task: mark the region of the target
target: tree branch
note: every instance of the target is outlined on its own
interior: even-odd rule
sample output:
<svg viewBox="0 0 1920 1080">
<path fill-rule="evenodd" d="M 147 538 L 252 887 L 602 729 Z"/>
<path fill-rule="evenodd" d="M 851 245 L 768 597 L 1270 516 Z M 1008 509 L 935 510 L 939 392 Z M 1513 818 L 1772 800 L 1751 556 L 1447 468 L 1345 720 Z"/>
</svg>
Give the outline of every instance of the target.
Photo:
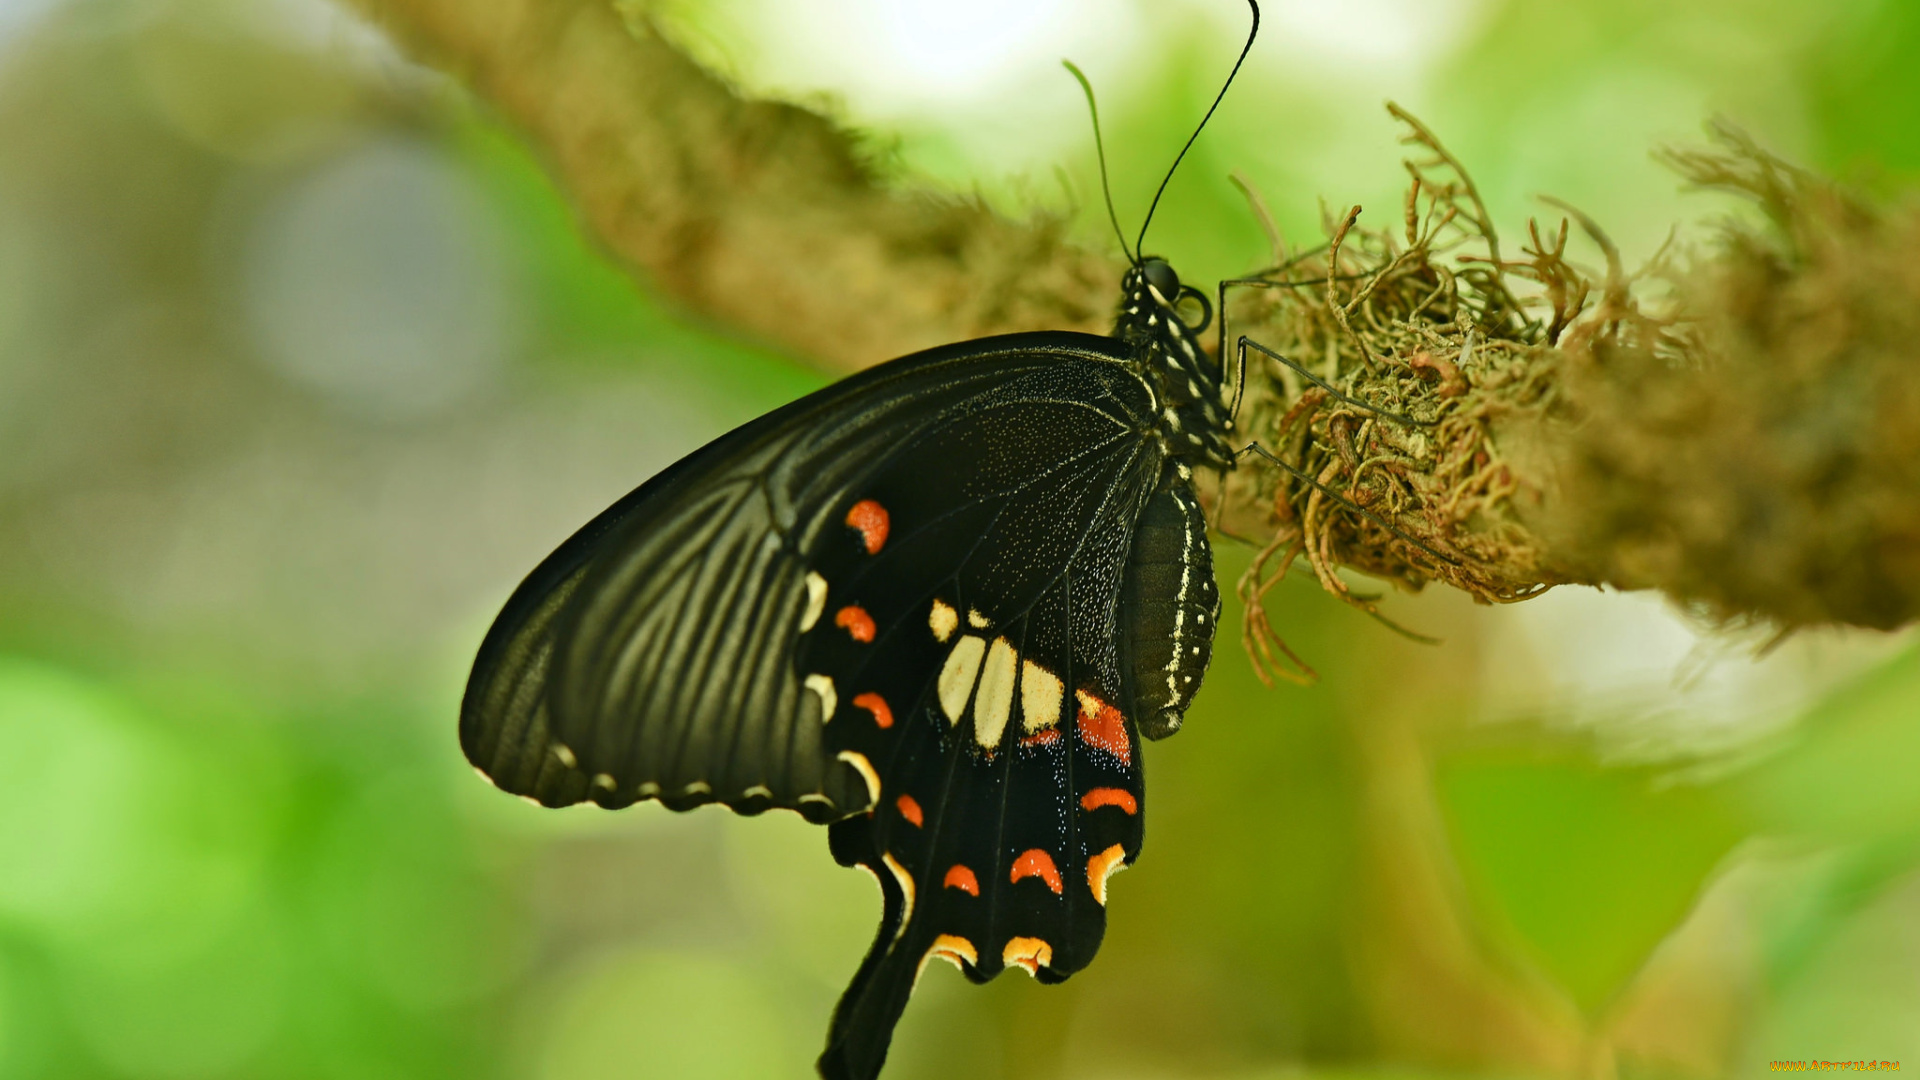
<svg viewBox="0 0 1920 1080">
<path fill-rule="evenodd" d="M 1266 545 L 1241 593 L 1255 601 L 1287 565 L 1304 558 L 1328 590 L 1372 611 L 1333 570 L 1347 565 L 1415 589 L 1438 579 L 1491 603 L 1525 598 L 1561 582 L 1657 589 L 1715 619 L 1773 622 L 1785 631 L 1822 623 L 1894 628 L 1920 615 L 1920 269 L 1920 214 L 1873 207 L 1767 155 L 1724 126 L 1717 150 L 1669 157 L 1687 178 L 1754 197 L 1774 220 L 1773 233 L 1728 229 L 1716 251 L 1672 256 L 1629 278 L 1598 226 L 1567 210 L 1609 255 L 1607 276 L 1594 281 L 1565 261 L 1568 225 L 1531 231 L 1518 259 L 1507 258 L 1466 171 L 1418 121 L 1395 109 L 1416 151 L 1401 222 L 1386 230 L 1361 227 L 1358 211 L 1328 225 L 1329 242 L 1288 254 L 1225 304 L 1235 327 L 1372 409 L 1341 400 L 1288 366 L 1251 352 L 1240 430 L 1314 482 L 1280 469 L 1243 466 L 1207 495 L 1222 529 Z M 642 19 L 623 19 L 609 0 L 354 0 L 419 55 L 457 74 L 537 146 L 594 235 L 660 292 L 714 322 L 837 369 L 851 369 L 937 343 L 1023 329 L 1107 330 L 1121 264 L 1065 243 L 1060 220 L 1005 221 L 974 201 L 887 187 L 850 134 L 798 107 L 746 100 L 677 51 Z M 1255 614 L 1248 648 L 1271 658 L 1278 643 Z"/>
<path fill-rule="evenodd" d="M 609 0 L 353 0 L 417 56 L 460 77 L 541 152 L 592 234 L 664 296 L 728 328 L 835 369 L 850 370 L 944 342 L 1017 330 L 1061 328 L 1106 332 L 1119 262 L 1065 245 L 1061 220 L 1003 221 L 975 200 L 887 189 L 850 134 L 798 106 L 746 100 L 669 44 L 642 18 L 624 19 Z"/>
</svg>

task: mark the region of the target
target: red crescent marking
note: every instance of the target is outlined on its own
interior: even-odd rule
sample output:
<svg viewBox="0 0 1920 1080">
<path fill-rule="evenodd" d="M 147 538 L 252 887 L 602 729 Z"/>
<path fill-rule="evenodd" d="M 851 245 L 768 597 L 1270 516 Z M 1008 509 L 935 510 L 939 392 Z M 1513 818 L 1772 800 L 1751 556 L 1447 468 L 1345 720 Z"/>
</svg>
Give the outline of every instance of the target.
<svg viewBox="0 0 1920 1080">
<path fill-rule="evenodd" d="M 916 827 L 921 827 L 923 823 L 923 815 L 920 805 L 909 795 L 902 794 L 896 801 L 897 809 L 902 817 Z"/>
<path fill-rule="evenodd" d="M 835 625 L 847 629 L 851 637 L 857 642 L 868 643 L 874 640 L 876 628 L 873 619 L 864 609 L 856 605 L 849 605 L 839 610 L 835 617 Z"/>
<path fill-rule="evenodd" d="M 1014 862 L 1011 873 L 1011 881 L 1016 883 L 1026 877 L 1040 877 L 1054 893 L 1059 894 L 1063 891 L 1062 879 L 1049 853 L 1042 849 L 1030 849 L 1019 856 Z"/>
<path fill-rule="evenodd" d="M 1039 732 L 1019 740 L 1019 745 L 1023 747 L 1050 746 L 1059 742 L 1061 735 L 1057 728 L 1046 728 Z"/>
<path fill-rule="evenodd" d="M 1082 742 L 1113 754 L 1123 766 L 1131 766 L 1131 748 L 1122 714 L 1115 708 L 1092 694 L 1082 691 L 1082 709 L 1078 716 L 1077 730 Z"/>
<path fill-rule="evenodd" d="M 889 706 L 879 694 L 872 692 L 865 692 L 852 699 L 852 705 L 868 710 L 872 715 L 877 726 L 882 729 L 890 728 L 894 721 Z"/>
<path fill-rule="evenodd" d="M 845 523 L 859 532 L 867 552 L 871 554 L 878 554 L 888 537 L 890 524 L 888 512 L 878 501 L 867 499 L 857 503 L 850 509 Z"/>
<path fill-rule="evenodd" d="M 1104 806 L 1116 806 L 1129 815 L 1137 814 L 1137 802 L 1132 794 L 1122 789 L 1109 787 L 1091 789 L 1079 801 L 1084 811 L 1091 811 Z"/>
<path fill-rule="evenodd" d="M 946 873 L 943 884 L 944 887 L 957 888 L 975 897 L 979 896 L 979 886 L 975 875 L 971 869 L 961 864 L 954 864 Z"/>
</svg>

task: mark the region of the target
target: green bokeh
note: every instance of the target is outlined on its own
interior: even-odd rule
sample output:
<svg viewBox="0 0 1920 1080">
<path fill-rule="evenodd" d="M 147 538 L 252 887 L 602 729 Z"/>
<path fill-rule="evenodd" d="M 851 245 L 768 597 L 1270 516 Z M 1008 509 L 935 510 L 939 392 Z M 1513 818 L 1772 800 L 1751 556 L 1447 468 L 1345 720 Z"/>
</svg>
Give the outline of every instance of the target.
<svg viewBox="0 0 1920 1080">
<path fill-rule="evenodd" d="M 517 577 L 589 514 L 699 442 L 826 382 L 822 373 L 694 324 L 600 256 L 531 153 L 451 85 L 406 67 L 353 24 L 222 0 L 96 0 L 6 22 L 0 45 L 0 1078 L 804 1077 L 834 1002 L 874 930 L 877 890 L 827 857 L 823 832 L 788 816 L 540 810 L 498 794 L 460 761 L 452 721 L 471 650 Z M 1446 639 L 1437 649 L 1397 638 L 1295 572 L 1266 602 L 1275 624 L 1323 674 L 1317 687 L 1262 687 L 1240 652 L 1231 600 L 1212 673 L 1180 736 L 1146 749 L 1151 828 L 1140 864 L 1116 880 L 1100 961 L 1059 988 L 1012 976 L 980 989 L 936 965 L 903 1021 L 888 1077 L 1368 1078 L 1746 1075 L 1779 1058 L 1920 1057 L 1915 906 L 1920 864 L 1920 660 L 1898 655 L 1729 755 L 1622 760 L 1602 737 L 1635 721 L 1562 686 L 1524 710 L 1498 704 L 1544 664 L 1512 646 L 1514 616 L 1443 595 L 1385 600 L 1394 616 Z M 1265 246 L 1226 172 L 1245 171 L 1294 241 L 1317 235 L 1321 200 L 1397 213 L 1400 151 L 1378 101 L 1388 90 L 1431 122 L 1473 169 L 1509 236 L 1547 191 L 1586 207 L 1644 256 L 1673 224 L 1726 209 L 1682 194 L 1644 151 L 1722 109 L 1789 153 L 1894 192 L 1920 170 L 1920 15 L 1898 2 L 1489 3 L 1460 6 L 1472 29 L 1420 74 L 1310 63 L 1275 30 L 1167 193 L 1150 242 L 1201 282 L 1262 262 Z M 439 236 L 507 317 L 492 368 L 423 350 L 466 389 L 431 408 L 371 413 L 262 344 L 252 279 L 275 273 L 270 223 L 341 164 L 397 160 L 472 218 L 474 236 Z M 1220 25 L 1156 4 L 1157 36 L 1104 99 L 1120 211 L 1136 221 L 1167 158 L 1216 88 Z M 904 123 L 891 166 L 1022 210 L 1050 187 L 974 159 L 942 113 Z M 1040 133 L 1083 204 L 1076 235 L 1106 244 L 1089 141 Z M 1876 646 L 1842 638 L 1802 682 L 1823 687 Z M 1251 549 L 1217 540 L 1222 591 L 1231 596 Z M 1674 688 L 1681 735 L 1716 723 Z"/>
</svg>

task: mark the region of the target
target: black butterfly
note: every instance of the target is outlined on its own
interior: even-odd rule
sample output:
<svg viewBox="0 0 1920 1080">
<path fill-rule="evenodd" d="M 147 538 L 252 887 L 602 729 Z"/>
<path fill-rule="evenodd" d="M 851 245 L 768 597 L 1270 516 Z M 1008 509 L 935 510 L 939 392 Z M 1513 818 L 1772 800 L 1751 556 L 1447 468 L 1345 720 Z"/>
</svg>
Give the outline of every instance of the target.
<svg viewBox="0 0 1920 1080">
<path fill-rule="evenodd" d="M 1132 255 L 1113 336 L 1041 331 L 969 341 L 899 358 L 804 398 L 723 436 L 646 482 L 568 539 L 520 585 L 482 643 L 463 702 L 459 735 L 468 758 L 499 787 L 554 807 L 589 800 L 610 808 L 653 797 L 675 811 L 717 801 L 747 815 L 782 807 L 830 827 L 830 848 L 840 864 L 871 870 L 885 897 L 879 934 L 835 1011 L 819 1071 L 830 1080 L 875 1077 L 920 970 L 938 956 L 981 983 L 1014 966 L 1045 982 L 1059 982 L 1091 962 L 1103 935 L 1108 878 L 1139 854 L 1145 806 L 1139 743 L 1175 732 L 1208 666 L 1219 605 L 1205 523 L 1192 486 L 1194 469 L 1231 469 L 1222 363 L 1199 346 L 1212 309 L 1163 259 Z M 1187 299 L 1198 299 L 1198 327 L 1179 313 Z"/>
</svg>

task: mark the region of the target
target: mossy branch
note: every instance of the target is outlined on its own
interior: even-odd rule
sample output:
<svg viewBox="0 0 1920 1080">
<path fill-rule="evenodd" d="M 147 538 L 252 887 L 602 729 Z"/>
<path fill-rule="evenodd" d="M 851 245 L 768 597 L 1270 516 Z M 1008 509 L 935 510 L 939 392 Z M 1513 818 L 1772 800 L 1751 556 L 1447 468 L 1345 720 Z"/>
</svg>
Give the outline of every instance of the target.
<svg viewBox="0 0 1920 1080">
<path fill-rule="evenodd" d="M 1230 298 L 1233 329 L 1298 362 L 1347 396 L 1423 422 L 1405 425 L 1339 399 L 1275 361 L 1251 352 L 1241 428 L 1318 484 L 1274 468 L 1242 467 L 1210 494 L 1220 527 L 1264 546 L 1242 593 L 1256 599 L 1286 566 L 1303 558 L 1327 588 L 1370 610 L 1333 570 L 1345 565 L 1414 589 L 1437 579 L 1490 603 L 1523 599 L 1557 583 L 1657 589 L 1715 620 L 1769 622 L 1785 631 L 1824 623 L 1893 628 L 1920 615 L 1920 223 L 1913 208 L 1879 208 L 1772 157 L 1723 124 L 1712 148 L 1667 155 L 1684 178 L 1754 198 L 1773 222 L 1768 232 L 1727 226 L 1712 251 L 1664 255 L 1631 277 L 1597 225 L 1561 207 L 1607 253 L 1607 273 L 1596 281 L 1566 261 L 1569 222 L 1530 226 L 1517 258 L 1507 256 L 1466 169 L 1411 115 L 1393 110 L 1408 131 L 1410 192 L 1392 229 L 1362 225 L 1359 209 L 1328 225 L 1328 241 L 1288 253 Z M 1005 220 L 975 201 L 889 186 L 862 157 L 855 137 L 803 108 L 746 100 L 608 0 L 355 0 L 416 54 L 455 73 L 538 148 L 594 236 L 656 289 L 701 317 L 834 369 L 851 369 L 935 343 L 1031 328 L 1107 329 L 1120 263 L 1066 243 L 1058 219 Z M 1270 659 L 1279 644 L 1255 614 L 1248 647 Z"/>
</svg>

